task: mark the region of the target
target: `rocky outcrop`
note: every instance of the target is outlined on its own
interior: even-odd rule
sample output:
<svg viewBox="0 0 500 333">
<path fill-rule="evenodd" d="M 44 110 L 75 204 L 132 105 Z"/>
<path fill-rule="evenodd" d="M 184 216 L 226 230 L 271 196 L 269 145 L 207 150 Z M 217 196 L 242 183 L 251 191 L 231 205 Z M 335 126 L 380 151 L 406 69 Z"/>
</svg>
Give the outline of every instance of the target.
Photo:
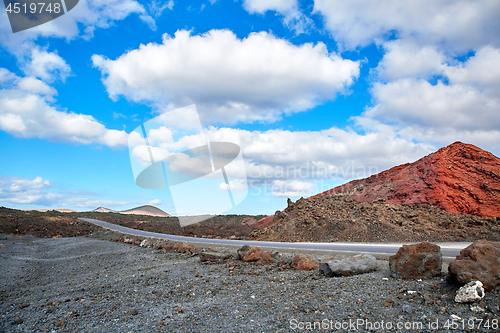
<svg viewBox="0 0 500 333">
<path fill-rule="evenodd" d="M 442 264 L 442 255 L 439 246 L 428 242 L 417 243 L 419 244 L 404 245 L 398 250 L 397 254 L 390 257 L 389 260 L 389 264 L 391 275 L 396 278 L 409 279 L 429 279 L 441 274 Z"/>
<path fill-rule="evenodd" d="M 291 267 L 297 270 L 317 270 L 319 267 L 319 262 L 307 256 L 299 254 L 298 256 L 297 254 L 291 264 Z"/>
<path fill-rule="evenodd" d="M 398 166 L 367 178 L 353 181 L 306 199 L 300 199 L 294 203 L 289 200 L 287 208 L 257 222 L 254 229 L 248 239 L 276 241 L 331 241 L 416 242 L 424 240 L 433 241 L 463 241 L 484 238 L 486 234 L 493 239 L 500 239 L 500 159 L 492 154 L 472 145 L 456 142 L 414 162 Z"/>
<path fill-rule="evenodd" d="M 336 276 L 348 276 L 372 272 L 377 269 L 377 261 L 375 257 L 371 255 L 367 254 L 362 254 L 351 257 L 347 257 L 340 259 L 335 259 L 320 263 L 319 268 L 323 274 L 331 277 Z"/>
<path fill-rule="evenodd" d="M 481 300 L 484 296 L 484 292 L 483 285 L 480 281 L 472 281 L 467 284 L 461 287 L 457 292 L 455 298 L 455 302 L 460 303 L 466 303 L 477 302 Z"/>
<path fill-rule="evenodd" d="M 347 196 L 339 194 L 333 194 L 307 199 L 300 199 L 281 212 L 275 214 L 273 224 L 263 229 L 255 229 L 250 235 L 248 239 L 266 241 L 302 242 L 318 241 L 323 242 L 339 242 L 343 241 L 360 242 L 398 242 L 405 243 L 426 241 L 437 242 L 471 241 L 487 237 L 494 239 L 500 239 L 500 218 L 484 218 L 472 215 L 448 213 L 439 208 L 427 205 L 421 206 L 404 206 L 390 203 L 380 202 L 371 203 L 354 201 Z"/>
<path fill-rule="evenodd" d="M 499 243 L 483 240 L 475 242 L 464 249 L 460 253 L 453 262 L 450 263 L 448 270 L 451 277 L 461 283 L 466 283 L 477 280 L 481 281 L 486 291 L 489 291 L 500 288 L 500 245 Z"/>
<path fill-rule="evenodd" d="M 401 165 L 364 179 L 356 180 L 317 195 L 341 193 L 359 202 L 371 202 L 380 201 L 406 205 L 427 204 L 436 206 L 448 212 L 470 214 L 485 217 L 500 217 L 500 158 L 473 145 L 456 142 L 414 162 Z"/>
</svg>

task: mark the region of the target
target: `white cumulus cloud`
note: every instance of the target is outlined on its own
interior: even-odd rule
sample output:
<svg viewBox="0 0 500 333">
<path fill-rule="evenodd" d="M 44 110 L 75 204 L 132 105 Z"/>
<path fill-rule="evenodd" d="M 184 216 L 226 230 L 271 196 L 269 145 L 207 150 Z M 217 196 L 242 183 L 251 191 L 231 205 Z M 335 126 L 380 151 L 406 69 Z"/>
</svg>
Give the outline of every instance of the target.
<svg viewBox="0 0 500 333">
<path fill-rule="evenodd" d="M 94 65 L 101 70 L 105 87 L 113 99 L 123 96 L 134 101 L 148 102 L 160 109 L 170 109 L 195 103 L 203 122 L 233 123 L 237 121 L 274 120 L 284 113 L 303 111 L 334 98 L 340 93 L 344 93 L 359 75 L 359 63 L 344 59 L 333 53 L 328 53 L 325 44 L 305 44 L 297 46 L 264 32 L 251 34 L 246 38 L 240 40 L 229 30 L 212 30 L 205 34 L 193 36 L 187 31 L 177 31 L 174 37 L 164 35 L 163 44 L 153 44 L 141 45 L 138 49 L 127 52 L 114 61 L 98 55 L 92 57 Z"/>
<path fill-rule="evenodd" d="M 108 129 L 93 117 L 89 115 L 58 110 L 51 102 L 57 93 L 54 89 L 43 82 L 32 77 L 21 78 L 14 75 L 3 69 L 0 73 L 10 79 L 3 82 L 3 89 L 0 89 L 0 129 L 18 137 L 29 138 L 35 137 L 58 141 L 73 142 L 86 144 L 95 143 L 103 144 L 112 147 L 118 147 L 128 145 L 128 134 L 124 131 Z"/>
<path fill-rule="evenodd" d="M 314 0 L 314 12 L 323 15 L 327 29 L 331 32 L 334 39 L 345 47 L 351 49 L 373 43 L 376 39 L 383 40 L 393 36 L 399 39 L 413 39 L 424 45 L 441 45 L 451 51 L 467 51 L 472 48 L 477 48 L 490 43 L 497 46 L 500 44 L 500 26 L 497 22 L 500 15 L 500 2 L 493 0 L 459 0 L 455 1 L 441 0 L 413 0 L 403 1 L 383 0 L 379 1 L 363 0 Z"/>
</svg>

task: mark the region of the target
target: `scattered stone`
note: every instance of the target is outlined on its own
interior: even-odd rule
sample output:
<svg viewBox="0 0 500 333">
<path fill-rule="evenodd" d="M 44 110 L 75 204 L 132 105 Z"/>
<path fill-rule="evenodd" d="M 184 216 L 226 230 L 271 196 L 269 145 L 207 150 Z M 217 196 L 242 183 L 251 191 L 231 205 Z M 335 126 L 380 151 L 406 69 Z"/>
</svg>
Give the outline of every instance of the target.
<svg viewBox="0 0 500 333">
<path fill-rule="evenodd" d="M 214 252 L 201 252 L 200 254 L 200 258 L 201 262 L 208 263 L 217 264 L 222 263 L 226 260 L 230 258 L 231 256 L 230 254 Z"/>
<path fill-rule="evenodd" d="M 184 313 L 184 310 L 181 308 L 176 310 L 178 311 L 176 312 L 180 313 Z"/>
<path fill-rule="evenodd" d="M 153 247 L 154 243 L 155 243 L 154 240 L 150 239 L 144 239 L 140 244 L 141 247 L 149 248 Z"/>
<path fill-rule="evenodd" d="M 185 242 L 181 242 L 176 244 L 173 246 L 174 251 L 181 253 L 191 254 L 196 253 L 200 251 L 198 247 L 191 245 Z"/>
<path fill-rule="evenodd" d="M 395 302 L 391 299 L 387 299 L 384 304 L 385 307 L 392 307 L 394 303 Z"/>
<path fill-rule="evenodd" d="M 17 318 L 16 316 L 12 322 L 12 325 L 19 325 L 23 323 L 24 321 L 22 317 L 21 316 L 17 316 Z"/>
<path fill-rule="evenodd" d="M 375 257 L 371 255 L 367 254 L 362 254 L 352 257 L 347 257 L 339 259 L 328 261 L 325 266 L 323 262 L 321 266 L 320 265 L 320 269 L 326 276 L 348 276 L 366 273 L 375 271 L 377 268 L 377 261 Z"/>
<path fill-rule="evenodd" d="M 398 250 L 397 254 L 390 257 L 389 260 L 389 265 L 391 273 L 391 276 L 404 279 L 429 279 L 441 274 L 442 264 L 442 255 L 439 246 L 428 242 L 423 242 L 418 244 L 408 245 L 404 245 Z"/>
<path fill-rule="evenodd" d="M 260 259 L 263 256 L 264 252 L 261 248 L 257 246 L 255 247 L 250 246 L 243 256 L 243 260 L 248 262 L 249 261 L 256 261 Z"/>
<path fill-rule="evenodd" d="M 499 243 L 482 240 L 478 240 L 461 251 L 454 261 L 450 263 L 448 270 L 451 277 L 461 283 L 466 283 L 477 280 L 481 281 L 486 291 L 491 291 L 497 288 L 500 288 L 500 245 Z"/>
<path fill-rule="evenodd" d="M 410 306 L 408 305 L 403 305 L 402 307 L 402 311 L 409 314 L 410 312 L 411 314 L 412 310 Z"/>
<path fill-rule="evenodd" d="M 129 314 L 134 315 L 138 315 L 138 310 L 134 308 L 135 309 L 130 310 Z"/>
<path fill-rule="evenodd" d="M 244 257 L 246 253 L 250 248 L 250 246 L 249 245 L 245 245 L 243 246 L 239 249 L 237 250 L 238 258 L 239 260 L 243 260 Z"/>
<path fill-rule="evenodd" d="M 65 320 L 60 320 L 56 322 L 55 325 L 56 327 L 60 327 L 64 325 L 65 324 Z"/>
<path fill-rule="evenodd" d="M 454 320 L 455 321 L 460 321 L 462 318 L 456 315 L 452 314 L 451 313 L 450 318 L 452 321 Z"/>
<path fill-rule="evenodd" d="M 156 243 L 156 247 L 158 250 L 163 249 L 165 249 L 167 253 L 168 252 L 172 250 L 175 244 L 169 241 L 168 241 L 161 240 Z"/>
<path fill-rule="evenodd" d="M 318 261 L 301 254 L 298 255 L 297 254 L 291 264 L 291 267 L 297 270 L 314 270 L 319 269 L 319 263 Z"/>
<path fill-rule="evenodd" d="M 460 303 L 467 303 L 476 302 L 480 300 L 484 297 L 484 293 L 483 284 L 479 281 L 472 281 L 467 284 L 461 287 L 457 292 L 455 298 L 455 302 Z"/>
<path fill-rule="evenodd" d="M 471 306 L 470 310 L 474 312 L 483 312 L 486 310 L 478 306 Z"/>
</svg>

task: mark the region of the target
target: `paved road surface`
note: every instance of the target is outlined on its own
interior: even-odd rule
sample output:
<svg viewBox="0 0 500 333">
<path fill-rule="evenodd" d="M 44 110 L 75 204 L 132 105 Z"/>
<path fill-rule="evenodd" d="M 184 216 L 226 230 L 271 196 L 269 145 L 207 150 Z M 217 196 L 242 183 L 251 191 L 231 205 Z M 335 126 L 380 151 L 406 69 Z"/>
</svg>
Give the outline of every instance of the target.
<svg viewBox="0 0 500 333">
<path fill-rule="evenodd" d="M 146 237 L 151 237 L 182 241 L 212 244 L 227 245 L 252 245 L 264 247 L 317 250 L 357 252 L 385 254 L 395 254 L 403 243 L 297 243 L 275 242 L 239 240 L 215 239 L 198 238 L 158 233 L 151 232 L 133 229 L 102 221 L 88 218 L 79 218 L 79 219 L 113 230 L 117 230 L 122 233 Z M 459 251 L 472 243 L 460 242 L 462 243 L 436 243 L 441 246 L 441 250 L 443 257 L 455 257 L 461 252 Z"/>
</svg>

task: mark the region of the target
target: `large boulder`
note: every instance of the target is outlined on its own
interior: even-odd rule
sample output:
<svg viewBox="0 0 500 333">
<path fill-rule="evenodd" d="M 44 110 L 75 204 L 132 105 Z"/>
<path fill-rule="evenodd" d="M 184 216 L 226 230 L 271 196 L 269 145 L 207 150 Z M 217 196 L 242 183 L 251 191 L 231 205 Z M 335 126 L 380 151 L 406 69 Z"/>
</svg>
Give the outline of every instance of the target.
<svg viewBox="0 0 500 333">
<path fill-rule="evenodd" d="M 390 257 L 389 260 L 389 264 L 391 276 L 404 279 L 429 279 L 441 274 L 442 264 L 442 255 L 439 246 L 428 242 L 417 243 L 419 244 L 408 245 L 404 245 L 398 250 L 397 254 Z"/>
<path fill-rule="evenodd" d="M 450 263 L 448 270 L 451 277 L 461 283 L 468 283 L 477 280 L 482 282 L 485 291 L 490 291 L 496 289 L 500 289 L 500 245 L 499 243 L 482 240 L 478 240 L 461 251 L 454 261 Z"/>
<path fill-rule="evenodd" d="M 256 261 L 260 259 L 264 254 L 264 252 L 261 247 L 255 246 L 256 247 L 250 246 L 243 256 L 242 260 L 245 261 L 249 262 L 250 261 Z"/>
<path fill-rule="evenodd" d="M 205 263 L 218 264 L 225 262 L 227 259 L 231 258 L 231 254 L 214 252 L 201 252 L 200 255 L 200 261 Z"/>
<path fill-rule="evenodd" d="M 330 276 L 348 276 L 366 273 L 374 271 L 377 269 L 377 261 L 375 257 L 371 255 L 367 254 L 362 254 L 352 257 L 346 257 L 341 259 L 337 259 L 331 260 L 326 263 L 320 263 L 320 269 L 325 275 Z"/>
<path fill-rule="evenodd" d="M 304 255 L 298 254 L 300 255 L 296 255 L 292 263 L 291 262 L 291 267 L 297 270 L 315 270 L 319 268 L 319 263 L 318 261 Z"/>
</svg>

